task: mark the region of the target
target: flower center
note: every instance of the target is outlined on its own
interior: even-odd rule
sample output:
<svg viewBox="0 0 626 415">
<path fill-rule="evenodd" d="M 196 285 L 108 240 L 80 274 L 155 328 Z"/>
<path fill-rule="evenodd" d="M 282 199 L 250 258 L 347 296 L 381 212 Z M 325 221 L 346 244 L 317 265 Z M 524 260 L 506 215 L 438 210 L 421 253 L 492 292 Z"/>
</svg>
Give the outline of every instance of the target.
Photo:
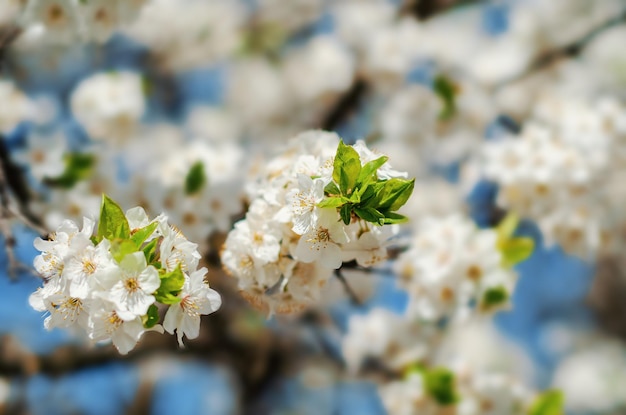
<svg viewBox="0 0 626 415">
<path fill-rule="evenodd" d="M 137 279 L 135 278 L 130 278 L 126 280 L 125 279 L 124 285 L 127 291 L 131 293 L 136 291 L 140 289 L 139 283 Z"/>
</svg>

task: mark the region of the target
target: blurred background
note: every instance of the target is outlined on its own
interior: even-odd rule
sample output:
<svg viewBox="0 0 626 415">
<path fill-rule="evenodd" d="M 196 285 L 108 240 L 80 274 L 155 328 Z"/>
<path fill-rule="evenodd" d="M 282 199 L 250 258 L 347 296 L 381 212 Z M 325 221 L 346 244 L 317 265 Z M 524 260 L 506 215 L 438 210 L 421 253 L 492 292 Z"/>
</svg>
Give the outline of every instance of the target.
<svg viewBox="0 0 626 415">
<path fill-rule="evenodd" d="M 445 330 L 449 353 L 514 378 L 529 391 L 563 390 L 567 414 L 626 414 L 626 273 L 623 245 L 626 216 L 622 207 L 626 110 L 620 105 L 626 94 L 626 0 L 126 0 L 122 1 L 0 0 L 0 159 L 2 163 L 0 279 L 0 414 L 333 414 L 518 414 L 511 409 L 397 409 L 381 399 L 379 389 L 395 377 L 371 361 L 356 372 L 349 369 L 346 343 L 352 319 L 383 308 L 401 316 L 409 300 L 390 262 L 373 272 L 346 275 L 361 304 L 352 301 L 339 281 L 330 281 L 321 302 L 291 315 L 267 317 L 266 311 L 249 304 L 238 291 L 237 281 L 221 271 L 219 251 L 233 223 L 244 216 L 258 173 L 299 132 L 312 129 L 334 130 L 349 144 L 361 139 L 389 156 L 393 167 L 417 178 L 414 194 L 403 212 L 418 224 L 422 218 L 462 214 L 484 229 L 495 226 L 511 210 L 522 218 L 517 234 L 534 238 L 534 255 L 514 268 L 519 276 L 509 309 Z M 30 267 L 37 253 L 32 242 L 67 218 L 97 217 L 102 193 L 108 194 L 125 208 L 142 205 L 152 217 L 164 211 L 189 239 L 199 244 L 212 288 L 221 293 L 224 305 L 217 313 L 203 317 L 200 336 L 179 349 L 175 337 L 148 332 L 133 352 L 123 357 L 110 345 L 93 345 L 67 331 L 43 329 L 44 316 L 30 307 L 27 299 L 42 283 Z M 512 148 L 508 154 L 523 160 L 546 159 L 551 169 L 530 162 L 520 174 L 517 163 L 491 152 L 491 147 L 537 135 L 537 124 L 559 139 L 554 148 L 540 144 Z M 207 183 L 197 192 L 185 191 L 185 180 L 191 164 L 203 162 Z M 387 335 L 373 322 L 360 341 L 366 343 Z M 564 147 L 577 162 L 555 163 Z M 567 194 L 557 193 L 571 181 L 586 184 Z M 558 189 L 550 199 L 537 184 Z M 409 240 L 415 229 L 410 225 L 401 233 Z"/>
</svg>

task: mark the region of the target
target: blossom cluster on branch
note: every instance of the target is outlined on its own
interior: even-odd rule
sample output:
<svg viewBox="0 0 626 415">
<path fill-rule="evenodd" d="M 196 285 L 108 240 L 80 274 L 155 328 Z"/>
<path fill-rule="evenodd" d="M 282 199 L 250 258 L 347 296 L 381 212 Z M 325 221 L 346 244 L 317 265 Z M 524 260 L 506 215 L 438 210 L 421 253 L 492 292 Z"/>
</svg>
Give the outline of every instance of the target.
<svg viewBox="0 0 626 415">
<path fill-rule="evenodd" d="M 245 219 L 237 223 L 227 237 L 222 254 L 223 265 L 238 281 L 243 294 L 254 304 L 271 312 L 286 313 L 298 311 L 320 299 L 322 286 L 344 262 L 355 261 L 359 266 L 370 267 L 388 258 L 386 248 L 397 229 L 394 225 L 407 219 L 396 212 L 409 200 L 415 181 L 406 179 L 406 174 L 393 170 L 387 162 L 388 157 L 372 152 L 361 140 L 353 146 L 345 145 L 335 133 L 309 130 L 292 139 L 284 152 L 269 162 L 252 186 L 251 202 Z"/>
<path fill-rule="evenodd" d="M 104 195 L 97 231 L 94 235 L 95 221 L 84 218 L 83 228 L 79 229 L 73 221 L 64 221 L 48 240 L 36 239 L 35 246 L 42 253 L 35 258 L 35 267 L 45 280 L 45 285 L 30 296 L 30 303 L 35 309 L 49 313 L 45 321 L 46 328 L 62 327 L 75 330 L 95 341 L 112 341 L 121 354 L 131 351 L 145 331 L 176 332 L 181 347 L 183 336 L 194 338 L 199 335 L 200 315 L 213 313 L 221 306 L 221 297 L 204 280 L 207 268 L 198 268 L 200 255 L 195 244 L 187 240 L 181 232 L 167 223 L 167 218 L 162 215 L 150 221 L 142 207 L 134 208 L 124 213 L 116 203 Z M 168 308 L 161 327 L 158 304 Z"/>
</svg>

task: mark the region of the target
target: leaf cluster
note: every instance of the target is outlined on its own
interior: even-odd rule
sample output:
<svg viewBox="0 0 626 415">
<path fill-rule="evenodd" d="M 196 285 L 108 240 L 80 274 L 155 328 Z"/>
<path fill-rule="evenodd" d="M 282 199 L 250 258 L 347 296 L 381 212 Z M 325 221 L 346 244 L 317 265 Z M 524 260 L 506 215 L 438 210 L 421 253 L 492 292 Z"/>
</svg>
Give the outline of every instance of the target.
<svg viewBox="0 0 626 415">
<path fill-rule="evenodd" d="M 317 206 L 321 208 L 337 208 L 343 221 L 347 226 L 354 217 L 379 225 L 400 223 L 408 221 L 405 216 L 396 213 L 407 201 L 411 195 L 414 188 L 414 179 L 410 180 L 399 178 L 380 180 L 377 173 L 379 168 L 387 162 L 388 157 L 382 156 L 363 165 L 357 151 L 352 147 L 340 141 L 334 160 L 332 180 L 325 188 L 325 197 Z"/>
</svg>

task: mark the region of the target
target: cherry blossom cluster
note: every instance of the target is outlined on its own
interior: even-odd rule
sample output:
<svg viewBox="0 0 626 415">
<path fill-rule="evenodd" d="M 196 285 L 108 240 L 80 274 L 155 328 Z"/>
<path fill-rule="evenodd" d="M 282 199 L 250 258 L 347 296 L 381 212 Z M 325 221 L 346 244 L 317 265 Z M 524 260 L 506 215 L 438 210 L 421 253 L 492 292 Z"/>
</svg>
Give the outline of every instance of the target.
<svg viewBox="0 0 626 415">
<path fill-rule="evenodd" d="M 616 100 L 608 98 L 592 101 L 569 99 L 557 96 L 543 98 L 537 105 L 534 118 L 525 123 L 519 136 L 486 144 L 484 148 L 484 175 L 499 185 L 497 204 L 524 217 L 536 221 L 549 244 L 559 243 L 567 252 L 586 258 L 592 258 L 615 249 L 619 240 L 619 231 L 625 223 L 621 207 L 621 179 L 626 171 L 624 167 L 624 146 L 626 134 L 626 108 Z"/>
<path fill-rule="evenodd" d="M 563 398 L 561 393 L 551 390 L 538 394 L 511 373 L 515 368 L 504 369 L 502 361 L 511 360 L 505 343 L 496 337 L 480 320 L 469 321 L 445 331 L 441 326 L 417 319 L 409 314 L 399 315 L 382 308 L 375 308 L 366 314 L 352 316 L 348 323 L 348 331 L 342 342 L 342 351 L 350 372 L 357 373 L 363 367 L 375 368 L 383 364 L 387 378 L 379 383 L 378 389 L 383 404 L 389 415 L 408 415 L 427 414 L 442 415 L 451 413 L 467 415 L 534 414 L 545 414 L 545 407 L 562 410 Z"/>
<path fill-rule="evenodd" d="M 528 256 L 533 251 L 532 239 L 511 237 L 517 222 L 511 217 L 504 221 L 498 230 L 490 229 L 478 229 L 473 222 L 459 215 L 454 215 L 444 218 L 425 218 L 420 224 L 408 251 L 401 254 L 394 265 L 402 286 L 408 292 L 410 303 L 407 312 L 418 319 L 432 322 L 444 318 L 463 318 L 474 309 L 479 312 L 491 312 L 508 305 L 517 277 L 511 266 Z"/>
<path fill-rule="evenodd" d="M 162 215 L 151 221 L 141 207 L 128 210 L 125 214 L 115 202 L 104 195 L 98 229 L 94 234 L 95 222 L 85 217 L 82 230 L 72 221 L 64 221 L 48 240 L 36 239 L 35 246 L 41 253 L 34 261 L 35 268 L 45 280 L 44 286 L 31 295 L 30 304 L 34 309 L 48 313 L 44 325 L 49 329 L 56 327 L 72 329 L 94 341 L 111 341 L 122 354 L 129 353 L 146 331 L 176 333 L 181 347 L 183 335 L 191 339 L 199 335 L 200 316 L 216 311 L 221 306 L 221 296 L 205 282 L 206 268 L 198 268 L 200 257 L 195 244 L 187 240 L 181 232 L 167 223 L 167 218 Z M 159 305 L 167 308 L 162 324 L 158 324 L 160 320 Z"/>
<path fill-rule="evenodd" d="M 254 304 L 264 309 L 280 313 L 293 312 L 315 302 L 321 294 L 321 288 L 336 270 L 345 262 L 355 261 L 359 266 L 370 267 L 388 258 L 386 248 L 395 232 L 394 224 L 407 220 L 396 212 L 408 199 L 413 189 L 413 181 L 405 179 L 406 175 L 392 169 L 387 162 L 387 157 L 373 152 L 361 140 L 353 146 L 345 145 L 335 133 L 310 130 L 295 137 L 283 153 L 269 162 L 265 170 L 258 174 L 259 179 L 250 186 L 252 200 L 245 219 L 237 223 L 227 237 L 222 255 L 222 260 L 226 270 L 238 279 L 243 294 Z"/>
<path fill-rule="evenodd" d="M 147 0 L 28 0 L 26 1 L 16 1 L 16 14 L 19 14 L 18 22 L 26 31 L 25 37 L 51 43 L 70 43 L 78 40 L 104 42 L 117 30 L 135 20 Z"/>
<path fill-rule="evenodd" d="M 407 250 L 399 256 L 393 266 L 401 286 L 408 295 L 408 305 L 401 315 L 382 308 L 375 308 L 366 314 L 352 316 L 348 323 L 347 333 L 342 342 L 342 351 L 348 367 L 354 374 L 374 361 L 373 369 L 382 364 L 386 373 L 393 374 L 390 380 L 380 382 L 379 391 L 384 407 L 390 415 L 435 414 L 455 413 L 468 415 L 491 414 L 527 414 L 535 405 L 562 405 L 562 395 L 549 392 L 538 396 L 515 377 L 497 365 L 482 367 L 464 349 L 461 354 L 454 350 L 462 343 L 465 349 L 472 349 L 471 341 L 456 338 L 464 334 L 455 334 L 462 328 L 469 327 L 468 331 L 474 334 L 478 331 L 474 324 L 481 318 L 508 306 L 518 277 L 511 267 L 529 256 L 533 249 L 533 240 L 514 236 L 519 221 L 513 216 L 508 216 L 494 229 L 480 229 L 468 218 L 457 215 L 424 218 L 419 224 Z"/>
<path fill-rule="evenodd" d="M 31 209 L 41 216 L 47 227 L 55 228 L 65 219 L 78 220 L 82 217 L 97 214 L 102 193 L 110 194 L 115 200 L 123 200 L 125 204 L 143 206 L 151 216 L 163 211 L 190 238 L 198 242 L 202 251 L 212 233 L 230 231 L 233 216 L 241 213 L 246 160 L 243 149 L 238 140 L 238 126 L 224 112 L 212 107 L 199 106 L 189 113 L 187 123 L 182 127 L 164 123 L 145 125 L 142 120 L 147 107 L 143 79 L 138 73 L 129 71 L 99 72 L 82 80 L 70 96 L 70 108 L 75 119 L 93 142 L 78 148 L 70 143 L 71 139 L 64 130 L 49 129 L 44 122 L 26 136 L 24 146 L 14 149 L 13 159 L 28 171 L 37 184 L 46 188 L 45 198 L 33 201 Z M 0 110 L 0 129 L 5 122 L 11 131 L 26 116 L 16 111 L 32 113 L 44 106 L 30 102 L 7 82 L 6 99 L 14 103 L 13 108 Z M 175 146 L 179 151 L 171 152 L 169 146 Z M 4 92 L 0 83 L 0 95 Z"/>
</svg>

